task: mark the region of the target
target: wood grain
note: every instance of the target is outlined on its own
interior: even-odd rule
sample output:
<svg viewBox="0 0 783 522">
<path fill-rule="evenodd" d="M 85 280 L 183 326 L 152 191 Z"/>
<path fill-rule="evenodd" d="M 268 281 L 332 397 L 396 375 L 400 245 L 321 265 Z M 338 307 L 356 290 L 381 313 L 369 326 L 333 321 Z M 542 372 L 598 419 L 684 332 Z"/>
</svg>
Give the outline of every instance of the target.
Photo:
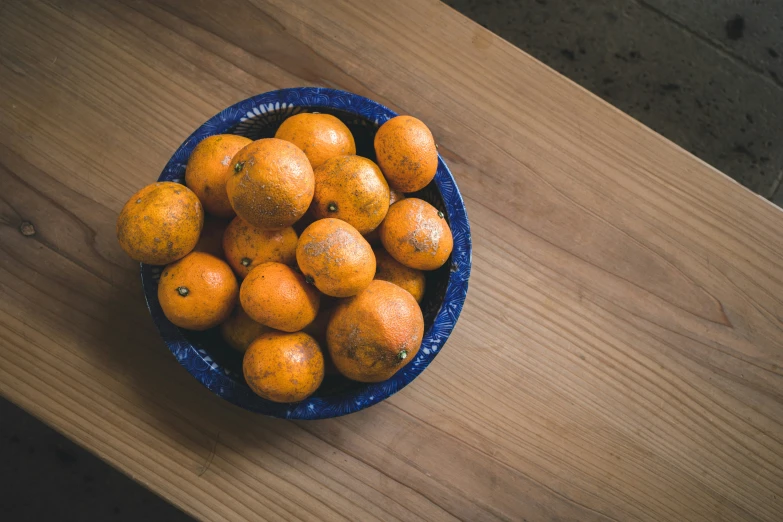
<svg viewBox="0 0 783 522">
<path fill-rule="evenodd" d="M 783 520 L 783 212 L 447 7 L 431 1 L 238 2 L 128 1 L 51 0 L 44 2 L 4 1 L 0 8 L 0 392 L 189 513 L 202 519 L 447 520 Z M 222 108 L 255 93 L 298 85 L 326 85 L 353 91 L 425 120 L 431 127 L 466 199 L 475 243 L 473 276 L 465 310 L 444 352 L 419 379 L 391 399 L 359 414 L 322 422 L 288 422 L 251 415 L 217 399 L 178 366 L 156 334 L 144 305 L 136 265 L 123 256 L 114 237 L 115 216 L 128 196 L 156 177 L 171 153 L 195 127 Z M 23 220 L 36 227 L 33 237 L 19 233 Z"/>
</svg>

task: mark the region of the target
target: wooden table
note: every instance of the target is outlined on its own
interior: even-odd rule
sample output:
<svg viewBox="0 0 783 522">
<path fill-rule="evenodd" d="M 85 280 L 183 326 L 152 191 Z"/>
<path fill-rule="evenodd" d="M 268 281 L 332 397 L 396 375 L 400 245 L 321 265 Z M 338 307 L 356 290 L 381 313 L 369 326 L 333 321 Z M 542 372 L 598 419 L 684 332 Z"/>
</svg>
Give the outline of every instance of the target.
<svg viewBox="0 0 783 522">
<path fill-rule="evenodd" d="M 125 0 L 0 2 L 0 393 L 194 516 L 205 519 L 446 520 L 783 520 L 783 212 L 446 6 L 430 0 L 326 2 L 305 1 L 207 2 Z M 299 85 L 325 85 L 353 91 L 425 120 L 431 127 L 466 199 L 475 247 L 472 283 L 463 315 L 440 357 L 411 386 L 378 406 L 347 417 L 321 422 L 289 422 L 252 415 L 214 397 L 179 366 L 156 334 L 143 301 L 136 265 L 122 254 L 115 239 L 115 216 L 135 190 L 155 179 L 171 153 L 193 129 L 218 110 L 252 94 Z"/>
</svg>

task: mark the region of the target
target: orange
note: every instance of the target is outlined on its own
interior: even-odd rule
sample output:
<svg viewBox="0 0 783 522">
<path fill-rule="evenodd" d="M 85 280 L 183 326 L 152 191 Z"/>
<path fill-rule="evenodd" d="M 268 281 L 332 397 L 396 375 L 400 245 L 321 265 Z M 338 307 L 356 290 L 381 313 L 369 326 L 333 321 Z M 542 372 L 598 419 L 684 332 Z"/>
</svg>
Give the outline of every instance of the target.
<svg viewBox="0 0 783 522">
<path fill-rule="evenodd" d="M 336 301 L 328 301 L 322 298 L 320 310 L 314 321 L 305 327 L 302 331 L 313 337 L 322 347 L 326 347 L 326 332 Z M 335 375 L 339 374 L 330 357 L 328 351 L 324 350 L 323 354 L 324 358 L 325 375 Z"/>
<path fill-rule="evenodd" d="M 219 217 L 230 218 L 234 216 L 234 211 L 230 204 L 226 190 L 226 183 L 232 171 L 231 167 L 232 159 L 237 152 L 252 142 L 250 139 L 236 135 L 225 134 L 207 137 L 196 146 L 191 154 L 186 167 L 185 183 L 200 199 L 204 208 L 207 212 Z"/>
<path fill-rule="evenodd" d="M 309 225 L 313 223 L 316 219 L 313 214 L 313 205 L 311 204 L 304 216 L 293 225 L 294 230 L 300 235 Z"/>
<path fill-rule="evenodd" d="M 244 353 L 252 342 L 263 334 L 275 331 L 268 327 L 256 322 L 245 313 L 241 306 L 236 306 L 230 316 L 220 326 L 221 333 L 224 340 L 236 350 Z"/>
<path fill-rule="evenodd" d="M 304 153 L 296 146 L 286 141 L 272 138 L 254 141 L 238 152 L 232 161 L 233 172 L 226 183 L 227 193 L 232 206 L 237 215 L 256 227 L 269 230 L 275 230 L 289 227 L 302 217 L 310 205 L 314 189 L 314 179 L 312 167 Z"/>
<path fill-rule="evenodd" d="M 332 157 L 340 155 L 350 155 L 357 154 L 354 139 L 350 131 L 343 122 L 334 116 L 328 114 L 310 113 L 301 113 L 290 117 L 284 121 L 275 134 L 275 138 L 289 141 L 301 149 L 307 156 L 313 168 L 316 168 Z"/>
<path fill-rule="evenodd" d="M 420 270 L 434 270 L 443 265 L 451 253 L 453 246 L 453 236 L 443 213 L 427 202 L 417 198 L 407 198 L 392 205 L 379 229 L 380 240 L 387 252 L 403 265 Z"/>
<path fill-rule="evenodd" d="M 271 332 L 261 336 L 252 343 L 245 353 L 243 361 L 243 371 L 246 382 L 255 393 L 268 400 L 281 403 L 297 402 L 305 399 L 318 389 L 324 377 L 324 358 L 318 343 L 310 336 L 301 332 L 293 333 Z"/>
<path fill-rule="evenodd" d="M 375 137 L 374 144 L 378 163 L 391 188 L 407 193 L 421 190 L 430 183 L 436 174 L 438 163 L 438 155 L 433 136 L 427 126 L 419 120 L 411 116 L 398 116 L 389 120 L 380 127 Z"/>
<path fill-rule="evenodd" d="M 295 264 L 295 254 L 298 238 L 293 228 L 289 227 L 279 230 L 263 230 L 252 225 L 237 216 L 228 226 L 223 237 L 223 248 L 227 261 L 242 280 L 255 267 L 267 262 L 278 262 L 289 265 Z"/>
<path fill-rule="evenodd" d="M 339 300 L 322 294 L 320 304 L 319 311 L 315 319 L 302 330 L 312 336 L 316 341 L 325 346 L 326 340 L 326 329 L 333 310 Z"/>
<path fill-rule="evenodd" d="M 287 332 L 294 332 L 302 329 L 314 320 L 319 310 L 320 296 L 316 290 L 305 282 L 305 278 L 292 268 L 281 263 L 270 262 L 262 264 L 252 270 L 242 283 L 240 291 L 240 302 L 246 313 L 254 320 L 271 328 Z"/>
<path fill-rule="evenodd" d="M 400 200 L 405 199 L 405 195 L 401 192 L 393 189 L 390 189 L 390 206 Z"/>
<path fill-rule="evenodd" d="M 192 330 L 205 330 L 216 326 L 227 319 L 236 304 L 239 289 L 236 278 L 228 265 L 217 257 L 201 252 L 193 252 L 180 260 L 167 266 L 161 274 L 158 289 L 158 298 L 165 316 L 174 324 L 179 327 Z"/>
<path fill-rule="evenodd" d="M 376 229 L 367 234 L 364 235 L 368 242 L 372 245 L 380 243 L 380 239 L 377 227 Z M 405 199 L 405 195 L 401 192 L 397 191 L 393 189 L 390 189 L 390 206 L 396 202 L 400 200 Z"/>
<path fill-rule="evenodd" d="M 423 338 L 424 324 L 422 313 L 417 303 L 410 293 L 395 285 L 386 281 L 375 280 L 361 293 L 338 304 L 333 313 L 327 329 L 328 350 L 337 369 L 346 377 L 360 382 L 378 382 L 386 380 L 416 357 Z"/>
<path fill-rule="evenodd" d="M 316 221 L 304 230 L 297 246 L 296 256 L 299 267 L 307 280 L 313 282 L 318 289 L 325 294 L 335 297 L 348 297 L 356 294 L 369 285 L 375 273 L 375 257 L 369 244 L 354 227 L 342 220 L 328 218 Z"/>
<path fill-rule="evenodd" d="M 424 295 L 425 287 L 425 274 L 420 270 L 410 268 L 398 262 L 384 250 L 377 247 L 374 251 L 376 259 L 376 273 L 374 279 L 387 281 L 393 283 L 407 291 L 413 296 L 416 301 L 420 303 Z"/>
<path fill-rule="evenodd" d="M 314 170 L 315 180 L 315 190 L 311 207 L 314 215 L 318 219 L 329 217 L 343 220 L 355 227 L 362 234 L 367 234 L 376 228 L 384 218 L 389 207 L 390 195 L 388 184 L 376 164 L 370 160 L 359 156 L 337 156 L 326 161 Z"/>
<path fill-rule="evenodd" d="M 206 214 L 199 241 L 193 250 L 207 253 L 224 259 L 223 245 L 222 247 L 224 233 L 229 223 L 227 220 Z"/>
<path fill-rule="evenodd" d="M 183 185 L 171 182 L 159 182 L 144 187 L 130 198 L 123 208 L 119 215 L 116 228 L 118 240 L 125 253 L 134 260 L 153 265 L 164 265 L 182 258 L 193 250 L 199 239 L 204 220 L 204 213 L 198 197 L 189 189 Z"/>
</svg>

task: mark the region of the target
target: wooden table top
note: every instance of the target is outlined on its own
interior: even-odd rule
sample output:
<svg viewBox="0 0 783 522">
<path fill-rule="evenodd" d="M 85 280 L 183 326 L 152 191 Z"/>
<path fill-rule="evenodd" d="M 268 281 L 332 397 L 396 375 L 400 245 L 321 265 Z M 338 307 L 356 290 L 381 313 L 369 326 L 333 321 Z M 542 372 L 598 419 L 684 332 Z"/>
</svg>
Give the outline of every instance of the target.
<svg viewBox="0 0 783 522">
<path fill-rule="evenodd" d="M 783 212 L 445 5 L 430 0 L 313 2 L 284 0 L 224 3 L 132 0 L 51 0 L 44 2 L 4 1 L 0 8 L 0 393 L 194 516 L 205 519 L 444 520 L 783 520 Z M 115 239 L 115 216 L 130 194 L 155 179 L 174 149 L 207 117 L 239 100 L 274 88 L 319 84 L 353 91 L 428 122 L 465 197 L 475 246 L 473 273 L 464 312 L 442 354 L 416 381 L 386 402 L 347 417 L 320 422 L 288 422 L 247 413 L 212 395 L 177 364 L 156 333 L 142 298 L 137 265 L 124 256 Z"/>
</svg>

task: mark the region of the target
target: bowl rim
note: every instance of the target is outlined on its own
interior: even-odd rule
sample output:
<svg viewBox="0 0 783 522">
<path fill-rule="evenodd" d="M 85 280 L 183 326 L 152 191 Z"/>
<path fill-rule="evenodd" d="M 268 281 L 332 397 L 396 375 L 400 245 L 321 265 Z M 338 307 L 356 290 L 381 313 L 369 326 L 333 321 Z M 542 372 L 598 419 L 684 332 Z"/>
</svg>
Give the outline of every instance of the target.
<svg viewBox="0 0 783 522">
<path fill-rule="evenodd" d="M 385 382 L 367 384 L 357 393 L 347 393 L 341 396 L 311 397 L 298 403 L 285 404 L 268 401 L 252 393 L 247 385 L 237 385 L 233 372 L 218 365 L 205 350 L 191 343 L 180 329 L 172 324 L 163 313 L 157 298 L 157 280 L 163 267 L 140 264 L 141 278 L 147 306 L 164 342 L 181 365 L 203 385 L 222 398 L 244 409 L 278 418 L 315 420 L 335 417 L 359 411 L 386 399 L 413 381 L 432 361 L 442 348 L 452 331 L 464 305 L 472 263 L 472 244 L 468 219 L 463 199 L 452 174 L 439 153 L 435 184 L 443 199 L 454 239 L 449 276 L 444 297 L 431 326 L 425 333 L 417 357 Z M 249 119 L 273 117 L 283 119 L 304 109 L 324 108 L 351 113 L 380 125 L 398 114 L 372 99 L 345 91 L 321 87 L 299 87 L 271 91 L 250 97 L 222 110 L 196 129 L 178 148 L 166 164 L 158 180 L 183 183 L 186 163 L 195 145 L 208 136 L 225 133 Z"/>
</svg>

